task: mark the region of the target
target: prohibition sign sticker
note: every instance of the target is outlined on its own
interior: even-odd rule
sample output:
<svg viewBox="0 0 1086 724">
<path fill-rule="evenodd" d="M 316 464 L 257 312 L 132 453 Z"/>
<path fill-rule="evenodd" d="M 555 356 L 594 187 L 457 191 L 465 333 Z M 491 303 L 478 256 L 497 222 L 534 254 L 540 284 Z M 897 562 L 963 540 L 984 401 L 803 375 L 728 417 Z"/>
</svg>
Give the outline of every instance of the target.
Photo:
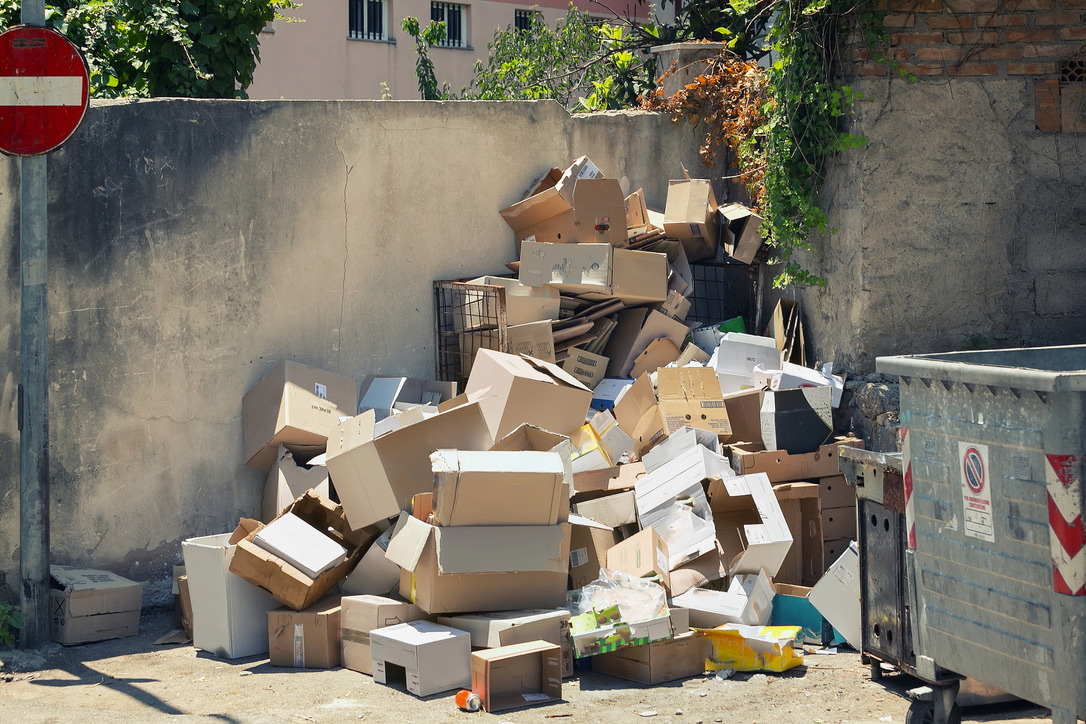
<svg viewBox="0 0 1086 724">
<path fill-rule="evenodd" d="M 48 28 L 20 25 L 0 33 L 0 152 L 10 155 L 27 156 L 49 153 L 64 144 L 73 134 L 83 120 L 89 102 L 89 79 L 87 65 L 78 48 L 61 34 Z"/>
<path fill-rule="evenodd" d="M 964 516 L 964 533 L 969 536 L 994 543 L 994 516 L 992 508 L 988 456 L 988 446 L 974 443 L 959 442 L 959 466 L 962 488 Z"/>
</svg>

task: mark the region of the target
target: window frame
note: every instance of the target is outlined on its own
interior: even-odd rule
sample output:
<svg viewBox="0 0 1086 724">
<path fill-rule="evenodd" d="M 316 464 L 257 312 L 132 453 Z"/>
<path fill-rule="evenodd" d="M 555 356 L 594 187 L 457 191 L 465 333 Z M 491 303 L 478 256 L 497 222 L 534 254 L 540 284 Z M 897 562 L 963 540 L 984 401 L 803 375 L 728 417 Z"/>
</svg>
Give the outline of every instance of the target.
<svg viewBox="0 0 1086 724">
<path fill-rule="evenodd" d="M 391 14 L 391 0 L 348 0 L 348 39 L 375 42 L 395 42 L 390 33 L 389 18 Z M 376 32 L 371 28 L 379 15 L 380 27 Z M 373 6 L 381 6 L 376 17 L 373 12 Z"/>
<path fill-rule="evenodd" d="M 445 49 L 471 49 L 469 31 L 469 5 L 464 3 L 455 3 L 444 0 L 431 0 L 431 21 L 444 21 L 446 25 L 446 39 L 435 46 Z M 458 17 L 455 25 L 450 20 L 450 10 L 455 10 Z M 455 40 L 449 33 L 454 27 L 460 31 Z"/>
</svg>

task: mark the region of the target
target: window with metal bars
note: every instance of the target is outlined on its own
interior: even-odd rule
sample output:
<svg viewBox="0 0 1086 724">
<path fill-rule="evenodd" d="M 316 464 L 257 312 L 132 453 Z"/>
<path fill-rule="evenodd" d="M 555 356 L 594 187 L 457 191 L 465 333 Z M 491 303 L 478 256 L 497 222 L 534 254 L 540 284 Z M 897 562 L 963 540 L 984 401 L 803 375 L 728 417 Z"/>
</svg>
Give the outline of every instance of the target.
<svg viewBox="0 0 1086 724">
<path fill-rule="evenodd" d="M 387 31 L 388 0 L 349 0 L 349 38 L 363 40 L 389 40 Z"/>
<path fill-rule="evenodd" d="M 467 29 L 467 6 L 463 5 L 443 2 L 431 2 L 431 20 L 437 22 L 444 21 L 446 25 L 446 35 L 444 40 L 436 45 L 443 47 L 463 48 L 468 46 Z"/>
<path fill-rule="evenodd" d="M 515 20 L 514 25 L 516 30 L 521 31 L 526 31 L 530 29 L 534 13 L 530 10 L 524 9 L 515 9 Z"/>
</svg>

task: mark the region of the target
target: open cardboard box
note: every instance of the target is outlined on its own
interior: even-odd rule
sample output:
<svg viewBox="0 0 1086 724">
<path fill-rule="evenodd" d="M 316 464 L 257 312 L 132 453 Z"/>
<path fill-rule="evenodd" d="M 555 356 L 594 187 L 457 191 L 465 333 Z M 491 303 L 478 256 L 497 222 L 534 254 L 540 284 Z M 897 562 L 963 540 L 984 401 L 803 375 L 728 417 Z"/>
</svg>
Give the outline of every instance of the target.
<svg viewBox="0 0 1086 724">
<path fill-rule="evenodd" d="M 651 685 L 655 685 L 701 675 L 705 670 L 705 662 L 711 653 L 711 646 L 706 638 L 699 632 L 688 631 L 683 633 L 677 633 L 674 638 L 638 646 L 624 647 L 612 652 L 601 654 L 592 658 L 592 668 L 594 672 Z"/>
<path fill-rule="evenodd" d="M 561 699 L 561 649 L 557 645 L 542 641 L 533 641 L 474 652 L 471 656 L 471 690 L 481 698 L 484 710 L 491 713 L 541 704 Z"/>
<path fill-rule="evenodd" d="M 303 448 L 279 445 L 276 460 L 269 472 L 264 491 L 262 513 L 262 521 L 266 523 L 271 521 L 304 492 L 311 489 L 325 497 L 329 497 L 329 482 L 327 468 L 323 465 L 309 465 L 305 464 L 315 455 L 324 451 L 324 446 Z"/>
<path fill-rule="evenodd" d="M 776 575 L 792 547 L 793 539 L 781 507 L 765 474 L 758 473 L 746 476 L 724 477 L 711 481 L 709 487 L 709 496 L 717 538 L 723 548 L 732 575 L 747 573 L 755 574 L 763 570 L 771 577 Z"/>
<path fill-rule="evenodd" d="M 313 579 L 290 564 L 254 543 L 253 539 L 265 526 L 257 520 L 242 518 L 228 543 L 237 547 L 230 562 L 230 571 L 239 577 L 270 592 L 278 601 L 298 611 L 308 608 L 318 601 L 328 590 L 346 576 L 357 563 L 367 547 L 379 534 L 375 528 L 352 529 L 341 506 L 308 490 L 283 513 L 290 512 L 347 549 L 346 559 L 342 563 Z"/>
<path fill-rule="evenodd" d="M 832 442 L 823 445 L 815 452 L 796 455 L 792 455 L 782 450 L 766 450 L 764 445 L 758 443 L 742 442 L 729 445 L 727 453 L 731 460 L 733 470 L 738 474 L 745 475 L 760 472 L 766 473 L 772 483 L 811 480 L 840 475 L 838 453 L 841 446 L 864 448 L 864 441 L 858 438 L 847 436 L 835 438 Z"/>
<path fill-rule="evenodd" d="M 434 482 L 433 511 L 435 524 L 439 526 L 557 525 L 563 505 L 568 512 L 569 496 L 563 461 L 557 453 L 529 451 L 471 451 L 439 450 L 430 455 Z"/>
</svg>

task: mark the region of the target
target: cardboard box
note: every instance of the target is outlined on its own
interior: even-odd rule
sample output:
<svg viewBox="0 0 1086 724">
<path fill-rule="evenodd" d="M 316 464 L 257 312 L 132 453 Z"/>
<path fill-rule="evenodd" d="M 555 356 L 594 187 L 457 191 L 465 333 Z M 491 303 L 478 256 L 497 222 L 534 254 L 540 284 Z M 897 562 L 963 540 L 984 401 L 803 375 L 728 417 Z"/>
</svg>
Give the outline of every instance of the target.
<svg viewBox="0 0 1086 724">
<path fill-rule="evenodd" d="M 574 474 L 599 470 L 608 469 L 613 466 L 609 450 L 604 446 L 595 430 L 587 424 L 570 434 L 570 440 L 573 450 L 572 467 Z"/>
<path fill-rule="evenodd" d="M 669 290 L 667 298 L 664 302 L 658 305 L 657 309 L 666 315 L 679 321 L 685 321 L 692 305 L 691 301 L 675 290 Z M 708 354 L 694 347 L 688 346 L 690 357 L 678 365 L 683 366 L 690 361 L 694 360 L 703 362 L 710 358 Z"/>
<path fill-rule="evenodd" d="M 592 397 L 592 391 L 579 381 L 557 366 L 539 360 L 480 349 L 465 389 L 468 396 L 489 389 L 489 394 L 478 401 L 480 409 L 494 439 L 503 437 L 525 423 L 537 426 L 551 432 L 566 435 L 583 425 Z M 447 445 L 446 447 L 458 449 L 473 449 L 469 447 Z"/>
<path fill-rule="evenodd" d="M 471 690 L 480 696 L 484 710 L 491 713 L 540 704 L 561 699 L 561 656 L 560 647 L 543 641 L 533 641 L 471 653 Z"/>
<path fill-rule="evenodd" d="M 823 508 L 855 507 L 857 499 L 855 486 L 849 484 L 844 475 L 835 475 L 827 477 L 818 478 L 820 506 Z"/>
<path fill-rule="evenodd" d="M 626 221 L 629 237 L 649 231 L 651 224 L 643 190 L 639 188 L 638 190 L 628 195 L 625 200 L 626 216 Z"/>
<path fill-rule="evenodd" d="M 592 415 L 588 424 L 599 438 L 609 458 L 613 461 L 621 461 L 634 451 L 634 440 L 623 431 L 610 411 L 599 411 Z"/>
<path fill-rule="evenodd" d="M 244 395 L 242 402 L 243 420 L 244 456 L 247 465 L 268 471 L 276 459 L 279 444 L 326 445 L 329 433 L 341 416 L 348 416 L 356 411 L 358 390 L 356 380 L 287 360 L 277 365 Z"/>
<path fill-rule="evenodd" d="M 589 353 L 577 348 L 572 348 L 568 351 L 569 355 L 559 366 L 590 389 L 594 389 L 604 378 L 609 360 L 606 356 Z"/>
<path fill-rule="evenodd" d="M 673 634 L 670 617 L 666 611 L 653 618 L 635 622 L 624 622 L 617 618 L 618 612 L 616 606 L 611 609 L 614 617 L 606 619 L 602 616 L 597 617 L 594 628 L 581 631 L 575 616 L 572 620 L 574 653 L 577 658 L 596 655 L 618 650 L 624 647 L 641 645 L 672 638 Z M 592 616 L 591 612 L 583 616 Z"/>
<path fill-rule="evenodd" d="M 329 498 L 329 482 L 327 469 L 322 465 L 305 465 L 312 456 L 308 452 L 300 453 L 286 446 L 280 445 L 277 450 L 276 460 L 269 472 L 264 491 L 261 521 L 266 523 L 272 520 L 306 491 L 312 489 L 319 495 Z"/>
<path fill-rule="evenodd" d="M 519 426 L 512 432 L 497 441 L 490 449 L 497 452 L 531 451 L 557 453 L 563 465 L 563 486 L 559 504 L 558 523 L 564 522 L 568 519 L 569 509 L 568 501 L 572 490 L 573 482 L 572 461 L 572 446 L 568 437 L 551 432 L 535 426 L 525 424 Z"/>
<path fill-rule="evenodd" d="M 728 445 L 728 454 L 731 460 L 733 470 L 738 474 L 743 475 L 759 472 L 765 472 L 772 483 L 809 480 L 839 475 L 839 466 L 838 453 L 840 447 L 847 446 L 863 448 L 864 444 L 861 439 L 853 437 L 838 437 L 832 442 L 823 445 L 815 452 L 798 455 L 792 455 L 780 450 L 766 450 L 763 445 L 743 443 Z"/>
<path fill-rule="evenodd" d="M 190 640 L 193 638 L 193 613 L 191 597 L 189 589 L 188 579 L 187 575 L 181 575 L 178 579 L 178 584 L 181 612 L 181 627 Z"/>
<path fill-rule="evenodd" d="M 625 390 L 633 384 L 633 380 L 624 378 L 604 378 L 593 389 L 592 409 L 599 411 L 612 409 L 619 398 L 623 395 Z"/>
<path fill-rule="evenodd" d="M 434 482 L 433 511 L 435 525 L 441 526 L 534 525 L 545 526 L 558 524 L 561 506 L 568 508 L 569 492 L 563 485 L 565 479 L 563 462 L 557 453 L 526 451 L 509 452 L 499 451 L 474 452 L 468 451 L 440 450 L 430 455 Z"/>
<path fill-rule="evenodd" d="M 531 357 L 550 363 L 555 363 L 555 346 L 552 323 L 548 320 L 506 327 L 506 346 L 502 347 L 500 337 L 496 330 L 477 330 L 460 333 L 460 358 L 462 375 L 469 376 L 479 349 L 486 349 Z"/>
<path fill-rule="evenodd" d="M 859 651 L 861 646 L 861 618 L 858 546 L 852 541 L 808 594 L 808 600 L 845 639 L 852 648 Z"/>
<path fill-rule="evenodd" d="M 594 179 L 603 176 L 598 168 L 583 155 L 563 172 L 555 168 L 537 181 L 522 200 L 499 212 L 515 233 L 518 242 L 528 238 L 535 238 L 540 241 L 570 243 L 578 240 L 573 213 L 575 185 L 581 179 Z"/>
<path fill-rule="evenodd" d="M 604 495 L 608 493 L 632 490 L 638 478 L 643 477 L 646 473 L 644 465 L 639 462 L 621 465 L 603 470 L 574 474 L 573 479 L 574 495 L 573 499 L 575 503 Z"/>
<path fill-rule="evenodd" d="M 717 629 L 703 631 L 713 648 L 713 652 L 708 663 L 710 670 L 729 669 L 733 671 L 765 671 L 779 673 L 803 664 L 803 649 L 793 647 L 792 643 L 799 632 L 799 627 L 779 627 L 755 625 L 728 624 Z"/>
<path fill-rule="evenodd" d="M 759 389 L 751 389 L 722 395 L 732 430 L 731 436 L 723 442 L 731 442 L 762 443 L 760 414 L 763 392 Z"/>
<path fill-rule="evenodd" d="M 733 332 L 725 333 L 715 350 L 715 366 L 721 390 L 725 394 L 741 391 L 745 389 L 760 387 L 754 380 L 753 371 L 759 365 L 766 370 L 775 370 L 780 368 L 780 352 L 776 347 L 774 340 L 770 338 Z"/>
<path fill-rule="evenodd" d="M 810 586 L 815 584 L 825 570 L 823 559 L 823 532 L 821 510 L 819 504 L 819 485 L 812 483 L 781 483 L 772 487 L 793 539 L 793 545 L 774 577 L 776 583 Z"/>
<path fill-rule="evenodd" d="M 696 587 L 704 587 L 712 582 L 724 579 L 728 576 L 727 564 L 724 558 L 722 549 L 718 541 L 714 550 L 678 567 L 670 572 L 671 586 L 671 595 L 676 596 Z"/>
<path fill-rule="evenodd" d="M 304 573 L 311 578 L 315 578 L 346 560 L 347 549 L 340 543 L 295 515 L 289 509 L 271 522 L 265 525 L 253 536 L 252 541 L 260 548 L 275 555 Z"/>
<path fill-rule="evenodd" d="M 358 529 L 398 515 L 416 493 L 431 491 L 433 482 L 429 456 L 436 449 L 487 450 L 494 442 L 479 403 L 469 402 L 374 439 L 374 416 L 370 410 L 338 425 L 332 432 L 327 459 L 328 470 L 351 528 Z"/>
<path fill-rule="evenodd" d="M 369 635 L 374 679 L 377 683 L 387 683 L 392 669 L 403 669 L 408 691 L 419 697 L 471 686 L 471 659 L 470 636 L 465 632 L 425 621 L 415 621 L 372 630 Z"/>
<path fill-rule="evenodd" d="M 635 492 L 631 491 L 618 491 L 587 500 L 583 500 L 573 505 L 574 512 L 580 515 L 613 528 L 620 528 L 637 524 L 637 513 Z"/>
<path fill-rule="evenodd" d="M 569 567 L 573 590 L 578 589 L 594 581 L 599 577 L 600 569 L 605 567 L 607 553 L 617 542 L 616 534 L 612 527 L 583 516 L 574 514 L 570 516 L 571 534 Z"/>
<path fill-rule="evenodd" d="M 774 338 L 777 349 L 781 351 L 782 362 L 789 362 L 803 367 L 807 366 L 802 320 L 798 303 L 792 300 L 781 298 L 777 303 L 765 330 L 765 336 Z"/>
<path fill-rule="evenodd" d="M 739 203 L 729 203 L 719 208 L 721 226 L 724 231 L 723 244 L 726 252 L 734 259 L 746 264 L 752 264 L 763 242 L 763 238 L 760 229 L 763 222 L 763 218 L 747 207 Z"/>
<path fill-rule="evenodd" d="M 651 303 L 664 303 L 668 298 L 668 263 L 666 254 L 635 250 L 617 248 L 612 251 L 611 268 L 611 289 L 608 295 L 593 293 L 586 296 L 590 299 L 601 298 L 605 296 L 619 299 L 628 306 Z"/>
<path fill-rule="evenodd" d="M 564 604 L 569 564 L 570 527 L 568 523 L 552 526 L 471 526 L 440 528 L 426 524 L 407 514 L 401 514 L 387 549 L 387 557 L 401 566 L 400 593 L 430 614 L 469 611 L 488 611 L 527 608 L 553 608 Z"/>
<path fill-rule="evenodd" d="M 829 387 L 807 387 L 764 392 L 761 414 L 762 439 L 769 449 L 782 450 L 793 455 L 815 452 L 833 436 L 833 426 L 831 404 L 831 391 Z"/>
<path fill-rule="evenodd" d="M 829 387 L 831 395 L 830 402 L 832 408 L 836 408 L 841 404 L 844 388 L 844 378 L 787 362 L 782 362 L 780 371 L 768 375 L 768 386 L 771 391 L 810 387 Z"/>
<path fill-rule="evenodd" d="M 372 527 L 353 530 L 344 513 L 342 506 L 307 490 L 288 510 L 317 531 L 347 549 L 344 561 L 314 578 L 280 557 L 256 544 L 253 539 L 266 527 L 258 521 L 242 518 L 228 542 L 237 547 L 229 564 L 230 572 L 251 583 L 267 590 L 281 603 L 299 611 L 314 605 L 329 589 L 345 577 L 360 559 L 366 547 L 378 534 Z"/>
<path fill-rule="evenodd" d="M 647 578 L 663 586 L 666 590 L 670 591 L 669 559 L 667 546 L 655 529 L 648 528 L 611 547 L 606 553 L 606 568 L 610 570 L 621 571 L 639 578 Z"/>
<path fill-rule="evenodd" d="M 50 569 L 51 581 L 51 640 L 68 645 L 137 635 L 142 601 L 142 585 L 107 571 L 66 566 L 52 565 Z"/>
<path fill-rule="evenodd" d="M 857 535 L 856 506 L 847 506 L 835 508 L 825 508 L 821 510 L 821 526 L 825 540 L 844 539 L 855 539 Z"/>
<path fill-rule="evenodd" d="M 519 282 L 527 286 L 538 287 L 548 283 L 562 292 L 577 294 L 594 292 L 607 296 L 611 294 L 612 248 L 609 244 L 567 244 L 549 243 L 524 240 L 521 244 L 521 254 L 519 272 Z"/>
<path fill-rule="evenodd" d="M 629 375 L 638 356 L 647 349 L 651 342 L 660 338 L 669 338 L 677 347 L 681 347 L 689 331 L 685 323 L 675 320 L 656 310 L 645 308 L 626 309 L 618 314 L 618 323 L 610 337 L 604 351 L 610 360 L 607 373 L 609 377 L 623 378 Z"/>
<path fill-rule="evenodd" d="M 714 432 L 720 441 L 731 438 L 732 430 L 725 402 L 713 370 L 702 367 L 685 368 L 665 368 L 659 370 L 657 389 L 660 411 L 668 435 L 685 426 Z"/>
<path fill-rule="evenodd" d="M 648 472 L 652 472 L 668 463 L 691 448 L 701 446 L 720 457 L 722 451 L 717 435 L 710 431 L 682 425 L 642 457 L 641 461 Z M 714 458 L 713 470 L 724 472 L 727 467 L 726 462 L 723 458 L 718 459 Z"/>
<path fill-rule="evenodd" d="M 392 531 L 390 527 L 370 545 L 358 563 L 340 583 L 340 590 L 345 596 L 360 595 L 375 595 L 382 596 L 397 590 L 399 583 L 400 567 L 387 559 L 386 550 Z"/>
<path fill-rule="evenodd" d="M 413 604 L 375 595 L 362 595 L 360 596 L 344 596 L 341 600 L 341 612 L 340 617 L 342 663 L 346 668 L 369 675 L 373 674 L 372 661 L 370 650 L 370 634 L 372 630 L 425 619 L 427 615 Z"/>
<path fill-rule="evenodd" d="M 620 426 L 634 441 L 636 455 L 641 458 L 655 445 L 662 441 L 667 435 L 666 427 L 649 374 L 642 374 L 622 395 L 614 406 L 614 414 Z"/>
<path fill-rule="evenodd" d="M 793 541 L 784 514 L 767 477 L 763 472 L 746 476 L 726 477 L 710 482 L 709 493 L 717 537 L 729 564 L 729 571 L 734 575 L 745 573 L 755 574 L 763 570 L 770 576 L 776 576 L 791 550 Z"/>
<path fill-rule="evenodd" d="M 625 203 L 620 183 L 617 179 L 596 178 L 592 179 L 578 179 L 573 189 L 573 213 L 577 244 L 596 243 L 606 243 L 613 247 L 624 247 L 628 245 Z"/>
<path fill-rule="evenodd" d="M 339 596 L 325 598 L 307 611 L 297 612 L 283 607 L 268 612 L 269 662 L 272 666 L 317 669 L 337 668 L 341 662 L 341 644 L 340 629 L 341 609 Z"/>
<path fill-rule="evenodd" d="M 849 538 L 826 540 L 823 544 L 823 555 L 825 564 L 827 569 L 841 556 L 853 541 Z"/>
<path fill-rule="evenodd" d="M 692 589 L 672 599 L 674 605 L 689 609 L 691 626 L 695 628 L 713 628 L 730 623 L 753 625 L 766 625 L 771 617 L 774 592 L 771 582 L 762 570 L 757 574 L 744 574 L 733 578 L 726 592 L 707 589 Z"/>
<path fill-rule="evenodd" d="M 182 542 L 188 588 L 192 605 L 193 647 L 230 659 L 268 653 L 267 612 L 280 605 L 269 592 L 244 580 L 230 572 L 231 561 L 236 552 L 236 546 L 230 542 L 231 533 L 187 539 Z"/>
<path fill-rule="evenodd" d="M 561 654 L 561 676 L 565 678 L 573 675 L 573 651 L 570 627 L 570 611 L 563 609 L 533 609 L 527 610 L 458 615 L 449 617 L 438 617 L 437 623 L 468 632 L 472 636 L 472 649 L 493 648 L 536 641 L 542 641 L 559 646 Z"/>
<path fill-rule="evenodd" d="M 635 360 L 630 372 L 630 376 L 636 379 L 645 374 L 655 373 L 659 368 L 665 367 L 678 359 L 680 355 L 679 347 L 671 340 L 666 338 L 661 338 L 651 341 L 648 346 Z"/>
<path fill-rule="evenodd" d="M 560 305 L 560 294 L 557 289 L 549 285 L 534 287 L 524 285 L 514 278 L 491 276 L 484 276 L 469 281 L 467 284 L 491 286 L 499 286 L 504 289 L 506 325 L 512 326 L 541 321 L 559 319 Z M 492 307 L 493 296 L 480 294 L 475 298 L 468 296 L 463 309 L 454 318 L 454 331 L 458 332 L 490 325 L 500 317 L 501 310 Z"/>
<path fill-rule="evenodd" d="M 715 257 L 718 243 L 717 205 L 710 181 L 702 179 L 670 180 L 664 214 L 664 229 L 668 237 L 680 241 L 690 263 Z"/>
<path fill-rule="evenodd" d="M 705 662 L 711 652 L 710 644 L 701 633 L 688 631 L 676 634 L 675 638 L 642 645 L 622 648 L 613 652 L 597 655 L 592 660 L 592 671 L 649 685 L 655 685 L 701 675 L 705 669 Z"/>
</svg>

